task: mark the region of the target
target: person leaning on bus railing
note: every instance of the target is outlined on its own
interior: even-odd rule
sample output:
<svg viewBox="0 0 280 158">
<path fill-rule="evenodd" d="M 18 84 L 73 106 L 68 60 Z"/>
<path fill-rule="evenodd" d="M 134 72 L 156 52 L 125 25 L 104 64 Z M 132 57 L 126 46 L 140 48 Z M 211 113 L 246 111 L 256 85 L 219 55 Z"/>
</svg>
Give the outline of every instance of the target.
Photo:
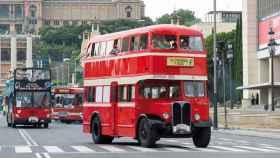
<svg viewBox="0 0 280 158">
<path fill-rule="evenodd" d="M 120 53 L 120 49 L 118 47 L 118 41 L 114 41 L 113 49 L 111 50 L 110 54 L 114 55 L 118 55 L 116 54 Z"/>
</svg>

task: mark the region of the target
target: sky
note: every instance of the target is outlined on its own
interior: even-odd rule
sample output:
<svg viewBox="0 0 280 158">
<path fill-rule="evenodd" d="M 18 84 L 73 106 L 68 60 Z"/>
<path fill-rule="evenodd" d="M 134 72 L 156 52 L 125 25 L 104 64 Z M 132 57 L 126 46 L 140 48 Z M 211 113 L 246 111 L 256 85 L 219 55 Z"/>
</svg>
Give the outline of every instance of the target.
<svg viewBox="0 0 280 158">
<path fill-rule="evenodd" d="M 146 7 L 146 16 L 150 17 L 154 20 L 162 15 L 167 13 L 171 13 L 176 9 L 188 9 L 194 11 L 196 16 L 203 20 L 204 20 L 205 14 L 209 11 L 213 10 L 213 0 L 144 0 Z M 222 10 L 241 11 L 242 9 L 242 0 L 217 0 L 217 10 Z"/>
</svg>

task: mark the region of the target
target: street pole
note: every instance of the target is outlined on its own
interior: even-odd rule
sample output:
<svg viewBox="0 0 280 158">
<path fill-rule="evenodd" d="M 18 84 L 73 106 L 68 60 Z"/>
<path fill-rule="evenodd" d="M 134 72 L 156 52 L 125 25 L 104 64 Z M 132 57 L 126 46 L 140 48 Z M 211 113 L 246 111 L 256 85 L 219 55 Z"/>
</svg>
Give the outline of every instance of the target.
<svg viewBox="0 0 280 158">
<path fill-rule="evenodd" d="M 1 57 L 2 53 L 2 49 L 1 51 L 2 47 L 2 38 L 0 33 L 0 85 L 2 85 L 2 59 Z"/>
<path fill-rule="evenodd" d="M 232 71 L 232 67 L 231 66 L 232 62 L 230 60 L 229 65 L 229 77 L 230 83 L 229 81 L 230 86 L 229 84 L 230 88 L 229 86 L 230 90 L 230 108 L 233 109 L 233 105 L 232 98 L 233 100 L 232 95 L 232 76 L 231 78 Z"/>
<path fill-rule="evenodd" d="M 226 86 L 225 79 L 226 81 L 225 76 L 225 60 L 222 56 L 222 65 L 223 69 L 222 67 L 223 75 L 223 97 L 224 111 L 225 116 L 224 117 L 225 125 L 225 129 L 229 128 L 228 127 L 227 120 L 227 111 L 226 96 Z"/>
<path fill-rule="evenodd" d="M 277 45 L 275 40 L 274 37 L 275 32 L 274 32 L 272 27 L 270 27 L 269 32 L 268 31 L 269 37 L 270 37 L 268 46 L 269 48 L 271 60 L 271 110 L 274 111 L 275 111 L 274 98 L 274 60 L 275 46 Z"/>
<path fill-rule="evenodd" d="M 214 62 L 214 93 L 213 98 L 214 114 L 214 129 L 218 130 L 218 116 L 217 112 L 218 114 L 217 105 L 217 75 L 216 77 L 217 73 L 217 54 L 216 50 L 217 52 L 216 46 L 217 42 L 216 37 L 216 0 L 213 0 L 214 8 L 214 19 L 213 36 L 213 46 Z"/>
</svg>

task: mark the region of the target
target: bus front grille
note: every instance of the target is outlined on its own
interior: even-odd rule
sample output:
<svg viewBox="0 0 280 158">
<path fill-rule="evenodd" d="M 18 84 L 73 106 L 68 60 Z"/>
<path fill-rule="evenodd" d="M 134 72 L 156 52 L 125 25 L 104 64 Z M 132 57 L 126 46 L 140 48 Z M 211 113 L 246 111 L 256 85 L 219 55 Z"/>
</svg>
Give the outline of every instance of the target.
<svg viewBox="0 0 280 158">
<path fill-rule="evenodd" d="M 184 124 L 189 126 L 191 123 L 191 107 L 189 103 L 174 103 L 172 107 L 172 122 L 173 126 L 175 126 L 179 124 Z"/>
</svg>

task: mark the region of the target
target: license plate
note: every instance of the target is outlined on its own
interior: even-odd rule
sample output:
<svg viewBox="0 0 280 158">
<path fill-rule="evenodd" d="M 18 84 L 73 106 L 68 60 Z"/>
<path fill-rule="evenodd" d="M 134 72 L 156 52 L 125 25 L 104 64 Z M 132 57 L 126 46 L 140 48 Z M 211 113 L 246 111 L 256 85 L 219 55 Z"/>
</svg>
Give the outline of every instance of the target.
<svg viewBox="0 0 280 158">
<path fill-rule="evenodd" d="M 194 66 L 194 59 L 192 58 L 180 58 L 171 57 L 167 58 L 167 66 L 186 66 L 191 67 L 189 66 Z"/>
<path fill-rule="evenodd" d="M 36 117 L 29 117 L 28 121 L 34 123 L 34 122 L 38 122 L 40 120 Z"/>
</svg>

